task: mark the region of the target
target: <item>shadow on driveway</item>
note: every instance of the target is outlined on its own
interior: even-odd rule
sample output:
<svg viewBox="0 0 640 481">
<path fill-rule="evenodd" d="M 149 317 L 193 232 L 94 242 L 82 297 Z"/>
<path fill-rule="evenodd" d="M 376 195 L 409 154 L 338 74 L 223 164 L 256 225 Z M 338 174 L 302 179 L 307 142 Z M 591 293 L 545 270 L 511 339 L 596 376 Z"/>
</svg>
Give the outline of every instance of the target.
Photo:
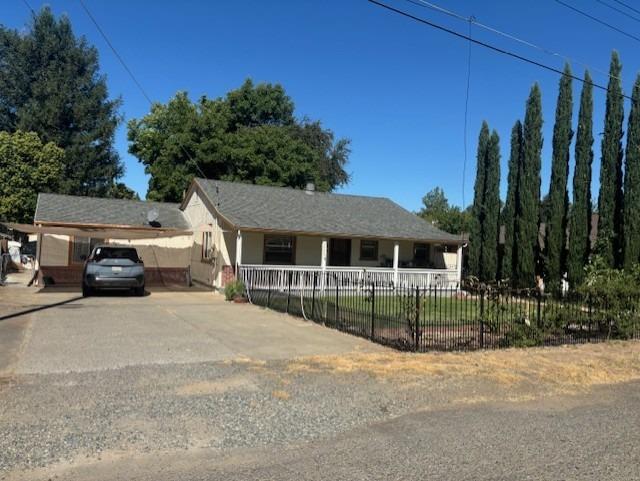
<svg viewBox="0 0 640 481">
<path fill-rule="evenodd" d="M 65 305 L 83 299 L 83 296 L 77 296 L 66 300 L 50 304 L 34 307 L 13 313 L 2 316 L 0 316 L 0 321 L 2 321 L 26 315 L 36 312 Z"/>
</svg>

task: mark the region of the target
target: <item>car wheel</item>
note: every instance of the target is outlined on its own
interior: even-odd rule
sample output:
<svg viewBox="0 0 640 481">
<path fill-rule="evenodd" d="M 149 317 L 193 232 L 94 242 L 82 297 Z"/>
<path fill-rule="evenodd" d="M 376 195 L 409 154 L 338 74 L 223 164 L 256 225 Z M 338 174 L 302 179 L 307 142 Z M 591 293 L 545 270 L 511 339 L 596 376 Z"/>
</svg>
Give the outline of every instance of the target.
<svg viewBox="0 0 640 481">
<path fill-rule="evenodd" d="M 83 297 L 86 297 L 91 296 L 92 292 L 92 291 L 91 287 L 84 283 L 83 282 L 82 289 L 82 293 Z"/>
<path fill-rule="evenodd" d="M 135 292 L 136 296 L 144 296 L 145 291 L 145 287 L 143 284 L 143 286 L 135 288 Z"/>
</svg>

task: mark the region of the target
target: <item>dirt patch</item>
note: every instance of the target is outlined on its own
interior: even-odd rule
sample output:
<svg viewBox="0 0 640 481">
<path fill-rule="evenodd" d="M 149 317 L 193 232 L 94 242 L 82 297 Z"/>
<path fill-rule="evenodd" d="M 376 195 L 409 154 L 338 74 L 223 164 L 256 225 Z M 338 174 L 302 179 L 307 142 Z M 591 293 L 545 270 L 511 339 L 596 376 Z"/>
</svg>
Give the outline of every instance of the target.
<svg viewBox="0 0 640 481">
<path fill-rule="evenodd" d="M 287 400 L 290 398 L 290 394 L 286 391 L 282 390 L 275 390 L 271 393 L 274 398 L 281 400 Z"/>
<path fill-rule="evenodd" d="M 413 378 L 433 377 L 450 378 L 481 378 L 507 386 L 516 386 L 520 384 L 530 384 L 552 386 L 555 391 L 568 391 L 604 384 L 613 384 L 640 379 L 640 343 L 634 341 L 547 348 L 515 349 L 466 353 L 444 353 L 420 354 L 387 352 L 366 354 L 362 353 L 339 356 L 316 356 L 293 361 L 287 366 L 290 373 L 321 371 L 344 373 L 359 371 L 366 372 L 379 378 L 393 378 L 409 381 Z"/>
<path fill-rule="evenodd" d="M 249 378 L 240 376 L 236 376 L 217 381 L 201 381 L 183 385 L 177 388 L 176 393 L 180 396 L 197 396 L 219 394 L 230 391 L 255 391 L 257 388 L 256 384 Z"/>
</svg>

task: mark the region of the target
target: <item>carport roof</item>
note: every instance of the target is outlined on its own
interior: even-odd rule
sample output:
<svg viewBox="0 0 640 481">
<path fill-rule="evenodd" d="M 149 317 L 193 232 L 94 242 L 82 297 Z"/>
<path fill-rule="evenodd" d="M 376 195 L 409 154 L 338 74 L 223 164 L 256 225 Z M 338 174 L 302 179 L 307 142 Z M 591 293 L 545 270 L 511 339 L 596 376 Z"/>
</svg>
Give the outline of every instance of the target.
<svg viewBox="0 0 640 481">
<path fill-rule="evenodd" d="M 150 210 L 154 209 L 158 212 L 157 227 L 164 229 L 171 229 L 186 230 L 190 229 L 190 224 L 181 210 L 179 204 L 157 202 L 77 196 L 43 193 L 39 193 L 34 219 L 34 223 L 58 224 L 65 225 L 69 224 L 80 225 L 145 228 L 152 228 L 147 217 Z"/>
<path fill-rule="evenodd" d="M 310 192 L 298 189 L 213 180 L 195 179 L 193 186 L 199 187 L 211 204 L 220 214 L 238 229 L 302 233 L 328 235 L 433 241 L 459 244 L 465 242 L 461 236 L 444 232 L 411 212 L 406 210 L 387 198 L 339 194 L 314 191 Z"/>
</svg>

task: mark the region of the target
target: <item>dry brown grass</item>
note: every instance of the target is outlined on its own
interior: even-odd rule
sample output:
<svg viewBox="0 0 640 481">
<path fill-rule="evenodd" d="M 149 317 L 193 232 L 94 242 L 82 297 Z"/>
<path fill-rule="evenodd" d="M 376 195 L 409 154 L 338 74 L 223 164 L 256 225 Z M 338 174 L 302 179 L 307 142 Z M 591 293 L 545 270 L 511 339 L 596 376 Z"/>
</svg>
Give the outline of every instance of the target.
<svg viewBox="0 0 640 481">
<path fill-rule="evenodd" d="M 526 383 L 543 384 L 560 388 L 580 388 L 603 384 L 611 384 L 640 379 L 640 343 L 632 341 L 548 348 L 513 349 L 464 353 L 434 353 L 422 354 L 387 352 L 383 353 L 358 353 L 336 356 L 317 356 L 299 359 L 288 364 L 289 373 L 310 372 L 329 372 L 338 373 L 365 372 L 380 378 L 392 378 L 407 381 L 418 378 L 431 377 L 452 378 L 478 377 L 506 385 L 514 385 Z"/>
</svg>

